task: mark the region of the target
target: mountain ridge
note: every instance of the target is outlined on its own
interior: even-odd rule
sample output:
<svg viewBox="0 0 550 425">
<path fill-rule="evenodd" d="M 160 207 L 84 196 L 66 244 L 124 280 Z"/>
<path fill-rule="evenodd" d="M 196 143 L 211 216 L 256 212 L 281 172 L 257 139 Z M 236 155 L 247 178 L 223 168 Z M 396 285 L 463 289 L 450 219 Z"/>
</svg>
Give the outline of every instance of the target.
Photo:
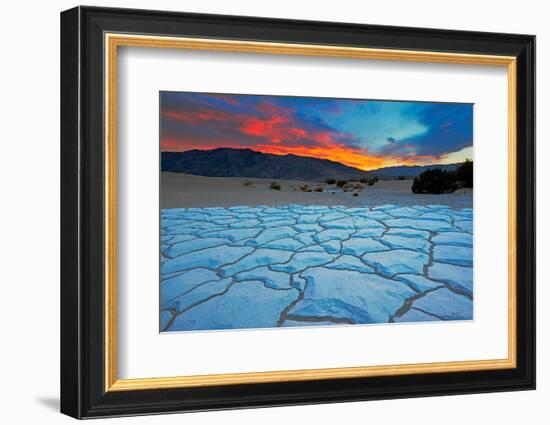
<svg viewBox="0 0 550 425">
<path fill-rule="evenodd" d="M 345 179 L 357 179 L 371 177 L 375 175 L 383 179 L 392 179 L 402 177 L 411 178 L 430 168 L 442 168 L 448 170 L 455 170 L 461 164 L 436 164 L 424 166 L 395 166 L 366 171 L 331 160 L 291 154 L 279 155 L 259 152 L 248 148 L 239 149 L 233 148 L 218 148 L 210 150 L 201 150 L 197 149 L 180 152 L 165 151 L 161 153 L 161 171 L 191 174 L 210 177 L 238 177 L 315 181 L 323 181 L 328 178 Z"/>
</svg>

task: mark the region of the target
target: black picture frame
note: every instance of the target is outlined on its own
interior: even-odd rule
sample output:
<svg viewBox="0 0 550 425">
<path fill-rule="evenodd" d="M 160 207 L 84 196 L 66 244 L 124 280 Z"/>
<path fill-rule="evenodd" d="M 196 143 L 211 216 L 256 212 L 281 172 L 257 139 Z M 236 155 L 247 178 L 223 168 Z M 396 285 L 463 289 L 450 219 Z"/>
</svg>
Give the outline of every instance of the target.
<svg viewBox="0 0 550 425">
<path fill-rule="evenodd" d="M 535 37 L 530 35 L 504 34 L 260 18 L 90 7 L 77 7 L 61 13 L 61 403 L 61 412 L 76 418 L 82 418 L 306 404 L 535 389 Z M 517 367 L 512 369 L 305 381 L 112 392 L 105 391 L 104 292 L 104 147 L 104 36 L 106 32 L 130 33 L 305 44 L 513 56 L 517 59 L 517 345 Z"/>
</svg>

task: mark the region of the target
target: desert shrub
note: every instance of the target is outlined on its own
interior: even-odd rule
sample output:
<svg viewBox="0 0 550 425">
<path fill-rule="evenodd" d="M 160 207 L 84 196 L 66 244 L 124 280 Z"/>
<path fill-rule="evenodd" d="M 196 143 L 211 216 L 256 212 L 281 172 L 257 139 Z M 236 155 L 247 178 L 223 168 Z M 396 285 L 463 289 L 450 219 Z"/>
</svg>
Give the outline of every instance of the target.
<svg viewBox="0 0 550 425">
<path fill-rule="evenodd" d="M 362 190 L 364 186 L 362 184 L 358 183 L 353 186 L 354 188 L 354 189 L 358 190 Z"/>
<path fill-rule="evenodd" d="M 337 187 L 343 188 L 341 187 L 345 186 L 348 182 L 345 180 L 338 180 L 336 183 Z"/>
<path fill-rule="evenodd" d="M 455 171 L 456 177 L 457 182 L 461 182 L 463 187 L 473 188 L 473 162 L 467 158 L 466 161 L 459 166 Z"/>
<path fill-rule="evenodd" d="M 363 177 L 362 179 L 361 177 L 359 181 L 362 183 L 368 183 L 368 179 L 369 180 L 367 177 Z"/>
<path fill-rule="evenodd" d="M 356 197 L 358 196 L 358 193 L 353 193 L 353 196 Z"/>
<path fill-rule="evenodd" d="M 324 181 L 328 184 L 331 185 L 336 184 L 336 179 L 334 178 L 328 178 Z"/>
<path fill-rule="evenodd" d="M 275 182 L 271 182 L 270 187 L 271 189 L 280 191 L 281 189 L 281 185 L 278 183 L 274 181 Z"/>
<path fill-rule="evenodd" d="M 439 168 L 432 168 L 434 169 L 429 169 L 423 172 L 414 179 L 411 189 L 413 193 L 424 193 L 439 194 L 453 192 L 457 187 L 455 173 L 446 171 Z"/>
<path fill-rule="evenodd" d="M 367 185 L 369 186 L 372 186 L 377 183 L 379 179 L 378 176 L 374 176 L 376 177 L 369 178 L 367 181 Z"/>
<path fill-rule="evenodd" d="M 323 192 L 323 187 L 320 186 L 316 188 L 313 190 L 316 192 Z"/>
<path fill-rule="evenodd" d="M 252 185 L 252 182 L 247 180 L 248 181 L 244 181 L 243 184 L 244 186 L 249 187 Z"/>
<path fill-rule="evenodd" d="M 397 178 L 400 180 L 404 180 L 407 178 L 405 176 L 401 175 Z"/>
</svg>

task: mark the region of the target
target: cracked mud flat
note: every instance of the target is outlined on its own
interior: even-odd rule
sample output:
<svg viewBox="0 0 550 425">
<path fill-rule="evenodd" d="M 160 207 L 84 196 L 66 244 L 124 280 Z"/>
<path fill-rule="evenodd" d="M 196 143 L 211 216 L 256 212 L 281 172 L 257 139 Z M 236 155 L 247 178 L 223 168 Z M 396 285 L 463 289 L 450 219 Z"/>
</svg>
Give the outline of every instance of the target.
<svg viewBox="0 0 550 425">
<path fill-rule="evenodd" d="M 287 205 L 278 207 L 262 206 L 244 206 L 205 208 L 177 208 L 161 210 L 161 246 L 160 329 L 167 332 L 178 331 L 306 326 L 322 325 L 471 320 L 473 315 L 472 230 L 472 208 L 454 209 L 441 205 L 413 206 L 385 205 L 373 207 L 316 206 Z"/>
</svg>

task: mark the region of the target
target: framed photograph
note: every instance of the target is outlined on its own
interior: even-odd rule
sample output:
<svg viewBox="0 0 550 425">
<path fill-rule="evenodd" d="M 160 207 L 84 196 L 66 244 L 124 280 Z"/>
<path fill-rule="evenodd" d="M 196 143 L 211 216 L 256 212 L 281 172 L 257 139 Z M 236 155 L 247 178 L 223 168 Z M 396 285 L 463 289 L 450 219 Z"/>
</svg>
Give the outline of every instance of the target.
<svg viewBox="0 0 550 425">
<path fill-rule="evenodd" d="M 61 13 L 61 161 L 62 165 L 61 412 L 80 418 L 535 389 L 535 109 L 535 36 L 86 7 L 78 7 Z"/>
</svg>

